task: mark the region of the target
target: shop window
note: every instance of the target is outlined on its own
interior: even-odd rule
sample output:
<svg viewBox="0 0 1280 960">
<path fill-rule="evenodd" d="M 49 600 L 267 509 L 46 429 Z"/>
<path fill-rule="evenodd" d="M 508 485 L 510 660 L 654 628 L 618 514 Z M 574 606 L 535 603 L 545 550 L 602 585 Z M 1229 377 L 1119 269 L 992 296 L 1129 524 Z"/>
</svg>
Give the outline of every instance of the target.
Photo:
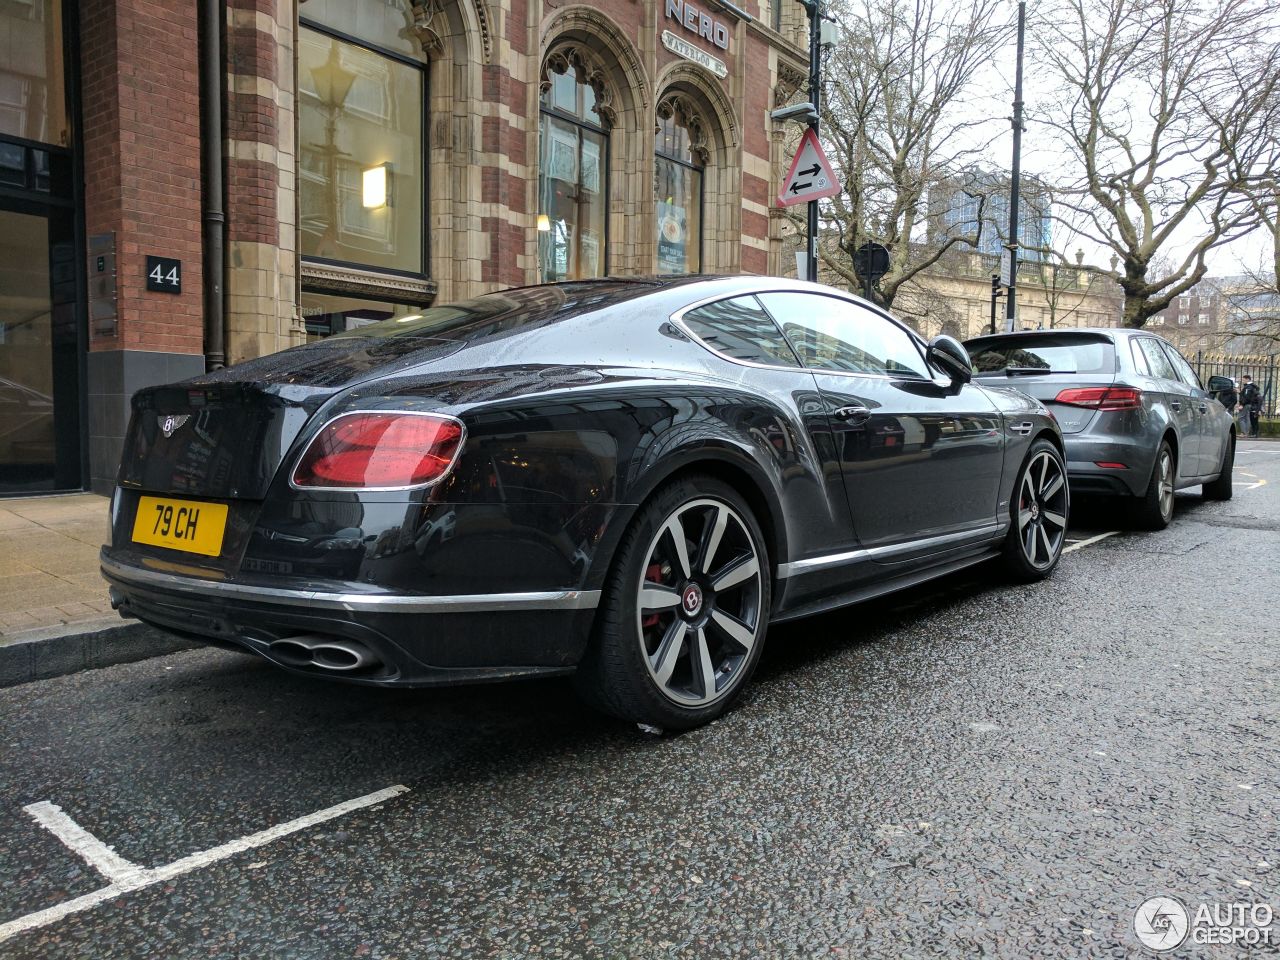
<svg viewBox="0 0 1280 960">
<path fill-rule="evenodd" d="M 408 17 L 398 3 L 356 4 L 310 0 L 299 36 L 299 198 L 301 253 L 307 259 L 421 276 L 425 273 L 425 68 L 415 53 Z"/>
<path fill-rule="evenodd" d="M 703 126 L 681 98 L 667 98 L 659 103 L 655 147 L 655 189 L 657 228 L 656 272 L 660 274 L 696 274 L 702 271 L 702 234 L 703 174 L 708 155 L 704 141 Z"/>
<path fill-rule="evenodd" d="M 606 268 L 608 173 L 608 131 L 598 111 L 598 89 L 586 79 L 586 67 L 578 57 L 564 54 L 550 58 L 542 87 L 540 118 L 540 146 L 538 227 L 540 276 L 543 282 L 604 276 Z"/>
<path fill-rule="evenodd" d="M 11 0 L 0 4 L 0 135 L 65 146 L 70 142 L 65 98 L 62 23 L 62 0 Z"/>
</svg>

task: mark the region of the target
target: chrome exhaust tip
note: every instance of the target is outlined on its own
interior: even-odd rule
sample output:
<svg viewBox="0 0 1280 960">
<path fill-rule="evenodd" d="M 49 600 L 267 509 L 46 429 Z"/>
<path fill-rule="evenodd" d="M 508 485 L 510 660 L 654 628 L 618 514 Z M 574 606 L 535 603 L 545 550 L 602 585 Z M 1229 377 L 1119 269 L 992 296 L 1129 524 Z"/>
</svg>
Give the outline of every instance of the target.
<svg viewBox="0 0 1280 960">
<path fill-rule="evenodd" d="M 268 650 L 280 663 L 297 667 L 312 667 L 335 672 L 352 672 L 379 665 L 380 659 L 362 643 L 348 639 L 317 634 L 285 637 L 270 644 Z"/>
</svg>

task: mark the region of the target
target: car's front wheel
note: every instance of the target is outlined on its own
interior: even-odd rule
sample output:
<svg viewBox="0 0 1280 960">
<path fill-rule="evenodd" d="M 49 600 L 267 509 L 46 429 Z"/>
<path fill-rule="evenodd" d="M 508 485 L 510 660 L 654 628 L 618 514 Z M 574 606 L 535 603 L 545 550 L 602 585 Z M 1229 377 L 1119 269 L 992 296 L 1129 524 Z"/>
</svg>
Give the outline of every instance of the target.
<svg viewBox="0 0 1280 960">
<path fill-rule="evenodd" d="M 687 729 L 715 719 L 738 696 L 758 661 L 766 634 L 771 595 L 770 565 L 761 530 L 749 506 L 731 487 L 712 477 L 692 476 L 675 481 L 658 491 L 640 510 L 619 547 L 597 615 L 592 643 L 576 677 L 583 697 L 616 717 L 668 729 Z"/>
<path fill-rule="evenodd" d="M 1033 582 L 1045 579 L 1052 573 L 1061 557 L 1069 521 L 1070 497 L 1065 465 L 1062 455 L 1052 442 L 1041 438 L 1033 444 L 1018 475 L 1011 504 L 1011 527 L 1004 549 L 1005 565 L 1011 576 L 1021 582 Z"/>
</svg>

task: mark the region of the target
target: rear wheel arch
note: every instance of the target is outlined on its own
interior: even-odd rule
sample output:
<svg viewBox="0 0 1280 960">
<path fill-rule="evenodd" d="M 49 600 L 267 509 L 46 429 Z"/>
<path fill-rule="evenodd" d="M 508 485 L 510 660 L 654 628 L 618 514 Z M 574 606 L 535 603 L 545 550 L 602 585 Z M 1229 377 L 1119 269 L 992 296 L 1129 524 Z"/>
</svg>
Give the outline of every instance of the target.
<svg viewBox="0 0 1280 960">
<path fill-rule="evenodd" d="M 620 511 L 605 533 L 604 552 L 599 554 L 590 575 L 591 587 L 600 587 L 614 563 L 619 545 L 634 516 L 659 490 L 682 478 L 698 475 L 710 476 L 730 486 L 746 501 L 763 533 L 772 570 L 788 556 L 786 531 L 781 504 L 775 492 L 762 474 L 728 452 L 714 448 L 691 451 L 688 456 L 672 458 L 662 469 L 653 469 L 633 489 L 636 505 L 634 510 Z"/>
</svg>

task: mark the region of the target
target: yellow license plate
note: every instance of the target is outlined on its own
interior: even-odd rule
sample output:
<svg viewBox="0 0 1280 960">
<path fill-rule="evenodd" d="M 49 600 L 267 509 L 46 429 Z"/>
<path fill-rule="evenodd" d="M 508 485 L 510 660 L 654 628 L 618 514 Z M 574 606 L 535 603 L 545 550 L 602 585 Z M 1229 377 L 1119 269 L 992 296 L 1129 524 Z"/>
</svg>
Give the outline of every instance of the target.
<svg viewBox="0 0 1280 960">
<path fill-rule="evenodd" d="M 221 551 L 229 506 L 222 504 L 143 496 L 139 503 L 132 534 L 134 542 L 216 557 Z"/>
</svg>

